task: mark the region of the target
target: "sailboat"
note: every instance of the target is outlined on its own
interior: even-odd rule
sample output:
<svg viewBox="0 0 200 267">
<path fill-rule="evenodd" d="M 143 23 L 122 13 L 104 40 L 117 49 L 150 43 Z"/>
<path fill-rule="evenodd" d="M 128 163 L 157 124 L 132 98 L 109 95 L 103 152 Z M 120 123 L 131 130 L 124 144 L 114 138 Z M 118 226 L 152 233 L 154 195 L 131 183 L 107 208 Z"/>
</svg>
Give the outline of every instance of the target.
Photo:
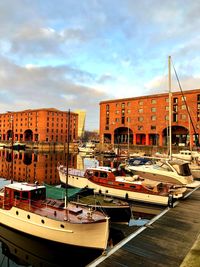
<svg viewBox="0 0 200 267">
<path fill-rule="evenodd" d="M 139 165 L 127 164 L 125 167 L 126 169 L 131 171 L 135 174 L 142 176 L 143 178 L 147 178 L 158 181 L 170 183 L 185 186 L 191 188 L 197 188 L 200 184 L 198 181 L 194 181 L 194 177 L 192 175 L 188 162 L 184 162 L 180 160 L 176 159 L 172 159 L 172 104 L 171 99 L 172 101 L 171 82 L 171 58 L 169 55 L 168 62 L 168 67 L 169 75 L 168 73 L 169 83 L 169 154 L 168 158 L 157 159 L 156 163 L 149 164 Z"/>
<path fill-rule="evenodd" d="M 109 217 L 98 211 L 69 202 L 65 196 L 65 201 L 46 197 L 46 187 L 37 183 L 32 184 L 27 182 L 14 182 L 12 176 L 11 183 L 3 185 L 0 191 L 0 223 L 5 226 L 27 234 L 33 236 L 47 240 L 69 245 L 75 247 L 92 249 L 105 251 L 107 249 L 109 232 Z M 70 121 L 70 113 L 69 111 L 68 124 Z M 66 181 L 68 176 L 66 175 Z"/>
</svg>

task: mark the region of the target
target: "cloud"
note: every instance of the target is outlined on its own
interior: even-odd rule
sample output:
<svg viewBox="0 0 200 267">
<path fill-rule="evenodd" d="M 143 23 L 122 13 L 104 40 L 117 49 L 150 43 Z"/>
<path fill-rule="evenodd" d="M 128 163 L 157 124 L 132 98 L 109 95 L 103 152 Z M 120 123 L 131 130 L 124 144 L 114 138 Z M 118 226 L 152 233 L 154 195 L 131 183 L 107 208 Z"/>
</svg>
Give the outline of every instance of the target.
<svg viewBox="0 0 200 267">
<path fill-rule="evenodd" d="M 178 0 L 171 1 L 149 0 L 136 1 L 128 0 L 104 0 L 100 1 L 92 0 L 81 1 L 77 6 L 77 1 L 67 0 L 19 1 L 8 0 L 0 2 L 0 102 L 0 111 L 31 108 L 52 107 L 63 110 L 74 109 L 86 109 L 88 128 L 98 128 L 99 114 L 99 102 L 107 99 L 129 97 L 150 94 L 167 91 L 167 57 L 171 55 L 184 90 L 199 88 L 199 44 L 200 38 L 198 31 L 200 24 L 200 19 L 198 13 L 200 6 L 200 1 Z M 173 88 L 179 90 L 177 83 L 173 81 Z"/>
</svg>

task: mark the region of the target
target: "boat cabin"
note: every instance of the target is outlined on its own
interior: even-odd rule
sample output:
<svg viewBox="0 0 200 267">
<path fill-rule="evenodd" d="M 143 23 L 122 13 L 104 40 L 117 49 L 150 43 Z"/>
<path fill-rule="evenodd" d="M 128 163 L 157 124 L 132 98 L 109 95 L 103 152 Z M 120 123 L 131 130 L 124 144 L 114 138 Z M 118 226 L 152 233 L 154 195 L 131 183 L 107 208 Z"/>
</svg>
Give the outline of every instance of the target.
<svg viewBox="0 0 200 267">
<path fill-rule="evenodd" d="M 115 177 L 118 176 L 126 176 L 125 172 L 121 169 L 122 170 L 118 170 L 114 168 L 106 167 L 100 167 L 100 166 L 96 168 L 90 168 L 86 169 L 85 176 L 89 179 L 95 180 L 98 179 L 105 179 L 111 181 L 115 181 Z"/>
<path fill-rule="evenodd" d="M 11 183 L 13 184 L 6 185 L 0 195 L 0 206 L 4 206 L 6 208 L 10 208 L 14 205 L 16 205 L 20 202 L 29 203 L 35 202 L 39 200 L 41 200 L 41 201 L 46 199 L 46 190 L 45 186 L 38 186 L 37 184 L 19 183 Z"/>
</svg>

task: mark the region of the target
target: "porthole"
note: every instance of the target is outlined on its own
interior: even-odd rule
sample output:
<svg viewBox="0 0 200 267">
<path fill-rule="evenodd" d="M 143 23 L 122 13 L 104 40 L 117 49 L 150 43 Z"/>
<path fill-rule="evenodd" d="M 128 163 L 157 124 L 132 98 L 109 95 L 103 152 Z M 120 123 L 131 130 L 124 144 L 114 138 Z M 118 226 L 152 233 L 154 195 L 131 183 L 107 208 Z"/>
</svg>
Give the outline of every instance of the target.
<svg viewBox="0 0 200 267">
<path fill-rule="evenodd" d="M 30 219 L 30 215 L 27 215 L 27 218 Z"/>
<path fill-rule="evenodd" d="M 62 228 L 64 228 L 64 225 L 62 224 L 59 226 Z"/>
<path fill-rule="evenodd" d="M 42 218 L 41 222 L 44 224 L 45 222 Z"/>
<path fill-rule="evenodd" d="M 19 215 L 19 213 L 20 212 L 16 211 L 16 215 Z"/>
</svg>

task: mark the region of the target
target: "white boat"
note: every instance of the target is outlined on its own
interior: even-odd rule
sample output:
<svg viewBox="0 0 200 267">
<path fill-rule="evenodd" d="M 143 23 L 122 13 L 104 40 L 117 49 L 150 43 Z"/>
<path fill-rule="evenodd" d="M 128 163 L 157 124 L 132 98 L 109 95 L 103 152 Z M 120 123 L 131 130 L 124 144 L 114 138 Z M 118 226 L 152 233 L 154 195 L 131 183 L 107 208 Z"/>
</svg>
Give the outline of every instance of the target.
<svg viewBox="0 0 200 267">
<path fill-rule="evenodd" d="M 101 212 L 92 210 L 86 207 L 75 205 L 69 202 L 68 202 L 66 206 L 64 201 L 59 201 L 55 199 L 46 199 L 46 187 L 43 185 L 24 183 L 10 183 L 3 187 L 0 192 L 0 223 L 15 230 L 37 237 L 56 242 L 73 246 L 95 249 L 106 250 L 109 233 L 109 218 Z"/>
<path fill-rule="evenodd" d="M 82 153 L 89 154 L 94 154 L 95 150 L 95 144 L 91 142 L 87 142 L 84 144 L 82 144 L 78 146 L 78 151 Z"/>
<path fill-rule="evenodd" d="M 68 185 L 79 188 L 89 188 L 94 190 L 94 192 L 100 193 L 121 198 L 126 199 L 143 202 L 161 205 L 167 205 L 171 206 L 173 203 L 173 199 L 181 198 L 186 191 L 186 187 L 180 186 L 176 186 L 169 184 L 154 181 L 147 179 L 142 178 L 138 176 L 126 176 L 122 170 L 121 171 L 107 167 L 95 167 L 91 168 L 88 168 L 84 171 L 74 169 L 70 169 L 68 173 Z M 62 165 L 58 166 L 59 175 L 61 183 L 65 184 L 66 178 L 67 168 Z"/>
<path fill-rule="evenodd" d="M 151 179 L 157 181 L 179 185 L 183 185 L 192 188 L 196 188 L 194 187 L 200 186 L 200 184 L 198 181 L 194 181 L 194 177 L 193 177 L 189 167 L 188 163 L 181 160 L 180 160 L 161 159 L 156 162 L 150 161 L 146 164 L 137 165 L 127 164 L 124 168 L 129 171 L 132 171 L 134 174 L 139 175 L 145 178 Z"/>
<path fill-rule="evenodd" d="M 176 158 L 186 161 L 190 162 L 192 161 L 196 161 L 196 162 L 200 160 L 200 153 L 196 151 L 188 150 L 180 150 L 179 153 L 172 153 L 172 157 L 175 158 Z"/>
</svg>

